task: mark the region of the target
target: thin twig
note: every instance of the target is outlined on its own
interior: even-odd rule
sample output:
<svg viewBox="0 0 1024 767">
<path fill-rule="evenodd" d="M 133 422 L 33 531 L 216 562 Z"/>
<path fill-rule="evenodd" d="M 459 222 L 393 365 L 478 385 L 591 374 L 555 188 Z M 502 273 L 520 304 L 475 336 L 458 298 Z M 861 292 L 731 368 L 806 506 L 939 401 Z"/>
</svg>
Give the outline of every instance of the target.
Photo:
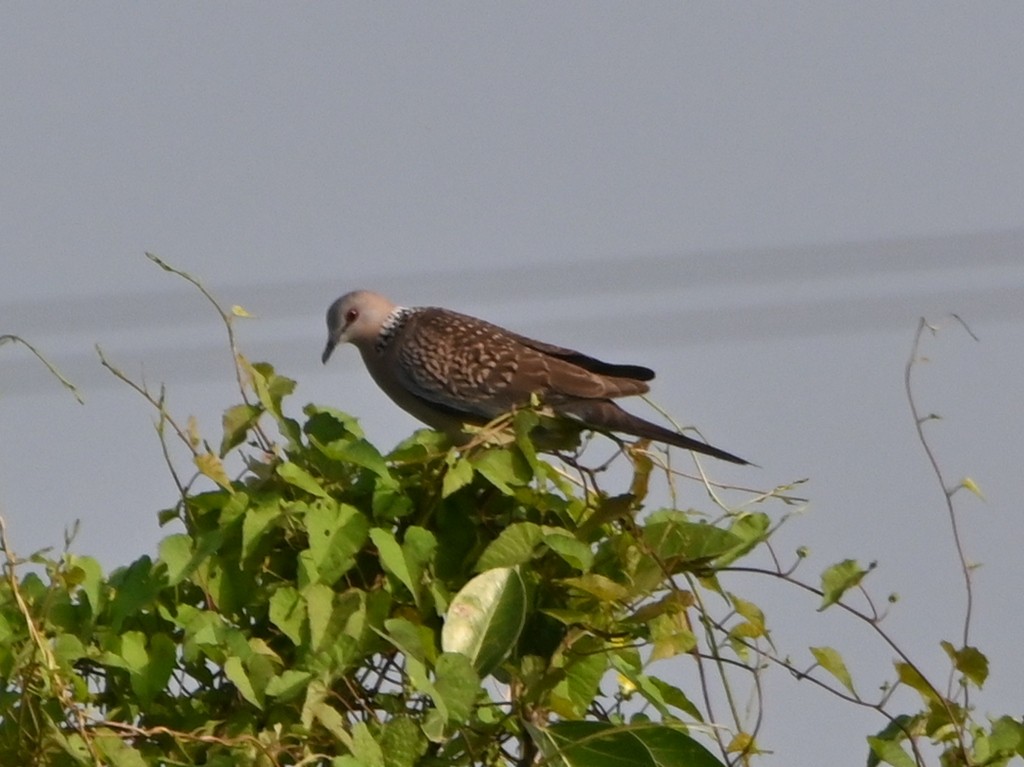
<svg viewBox="0 0 1024 767">
<path fill-rule="evenodd" d="M 105 356 L 101 347 L 96 345 L 96 350 L 102 365 L 113 375 L 138 393 L 157 410 L 162 421 L 169 423 L 183 444 L 187 447 L 194 457 L 198 457 L 200 453 L 194 445 L 185 430 L 176 423 L 167 412 L 164 403 L 163 391 L 159 398 L 153 396 L 145 385 L 140 384 L 132 380 L 122 371 L 111 364 Z"/>
<path fill-rule="evenodd" d="M 8 342 L 19 343 L 23 345 L 31 351 L 37 358 L 62 385 L 69 390 L 80 404 L 84 404 L 84 399 L 77 387 L 64 376 L 59 371 L 48 359 L 31 344 L 19 336 L 11 334 L 2 334 L 0 337 L 0 347 Z"/>
<path fill-rule="evenodd" d="M 252 404 L 246 390 L 245 378 L 240 362 L 242 358 L 239 352 L 234 331 L 233 318 L 240 316 L 249 316 L 243 310 L 230 313 L 224 310 L 216 299 L 202 284 L 199 280 L 188 273 L 171 266 L 155 254 L 146 251 L 145 256 L 165 271 L 180 277 L 194 286 L 208 301 L 214 308 L 220 317 L 225 327 L 228 338 L 236 380 L 243 401 L 247 406 Z M 258 447 L 269 453 L 272 442 L 263 432 L 259 424 L 255 423 L 252 427 L 258 441 Z"/>
<path fill-rule="evenodd" d="M 938 330 L 922 317 L 919 321 L 909 357 L 905 369 L 904 382 L 908 404 L 914 420 L 915 429 L 920 443 L 942 490 L 965 589 L 965 610 L 962 631 L 962 647 L 968 647 L 974 600 L 971 567 L 967 559 L 952 498 L 956 490 L 948 487 L 941 468 L 924 432 L 923 426 L 925 422 L 934 419 L 935 415 L 922 416 L 918 409 L 913 390 L 912 374 L 920 360 L 919 351 L 925 329 L 931 330 L 933 334 Z M 978 342 L 978 338 L 959 315 L 951 315 L 965 330 L 972 339 Z M 969 703 L 969 695 L 968 686 L 963 686 L 965 708 Z M 953 670 L 951 671 L 948 693 L 952 694 Z"/>
</svg>

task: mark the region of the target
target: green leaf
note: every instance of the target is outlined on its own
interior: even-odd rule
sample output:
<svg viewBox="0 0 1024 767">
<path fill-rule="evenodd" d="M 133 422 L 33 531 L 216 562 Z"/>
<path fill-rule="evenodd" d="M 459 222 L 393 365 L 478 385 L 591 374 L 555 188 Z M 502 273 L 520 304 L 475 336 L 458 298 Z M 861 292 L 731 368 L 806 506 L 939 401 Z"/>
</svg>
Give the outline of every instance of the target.
<svg viewBox="0 0 1024 767">
<path fill-rule="evenodd" d="M 584 721 L 563 721 L 544 729 L 528 724 L 528 731 L 549 763 L 570 767 L 723 767 L 722 763 L 702 745 L 679 729 L 663 725 L 619 726 L 604 722 Z"/>
<path fill-rule="evenodd" d="M 278 375 L 271 364 L 263 362 L 258 362 L 245 366 L 251 376 L 254 388 L 263 406 L 280 422 L 285 421 L 281 405 L 283 398 L 293 392 L 296 384 L 294 380 Z"/>
<path fill-rule="evenodd" d="M 646 602 L 636 609 L 628 618 L 629 623 L 648 623 L 656 617 L 665 613 L 678 613 L 694 605 L 694 599 L 691 592 L 671 590 L 659 599 L 654 601 Z"/>
<path fill-rule="evenodd" d="M 124 660 L 126 669 L 135 672 L 142 672 L 148 663 L 149 659 L 146 649 L 146 636 L 140 631 L 128 631 L 121 635 L 118 655 Z"/>
<path fill-rule="evenodd" d="M 733 533 L 706 523 L 695 523 L 686 521 L 684 516 L 677 512 L 663 512 L 653 516 L 644 529 L 644 537 L 657 556 L 671 573 L 694 569 L 709 562 L 742 544 L 743 540 Z"/>
<path fill-rule="evenodd" d="M 308 404 L 303 409 L 303 413 L 308 417 L 304 429 L 308 435 L 324 445 L 342 439 L 348 439 L 352 440 L 361 439 L 365 436 L 356 417 L 335 408 L 312 404 Z"/>
<path fill-rule="evenodd" d="M 89 743 L 77 732 L 70 732 L 66 738 L 59 731 L 52 734 L 58 741 L 59 745 L 76 763 L 85 767 L 92 767 L 96 761 L 92 749 L 97 745 L 91 736 Z"/>
<path fill-rule="evenodd" d="M 384 626 L 386 630 L 386 638 L 409 658 L 422 663 L 433 662 L 436 656 L 433 632 L 426 627 L 415 624 L 405 618 L 392 618 L 384 621 Z"/>
<path fill-rule="evenodd" d="M 342 601 L 349 604 L 345 626 L 345 634 L 356 639 L 360 650 L 368 654 L 379 651 L 383 644 L 381 635 L 384 630 L 384 623 L 391 611 L 393 602 L 389 594 L 381 588 L 370 592 L 348 592 L 341 596 Z"/>
<path fill-rule="evenodd" d="M 353 464 L 369 470 L 378 477 L 378 482 L 382 482 L 386 486 L 392 486 L 397 485 L 389 470 L 388 466 L 380 452 L 369 442 L 363 439 L 350 442 L 338 442 L 323 446 L 323 452 L 329 457 L 339 462 Z"/>
<path fill-rule="evenodd" d="M 92 557 L 68 554 L 68 565 L 81 571 L 81 576 L 78 582 L 82 591 L 87 598 L 93 614 L 98 613 L 102 606 L 104 585 L 102 569 L 97 560 Z"/>
<path fill-rule="evenodd" d="M 840 653 L 832 647 L 822 646 L 820 647 L 809 647 L 810 651 L 820 666 L 834 677 L 847 689 L 852 693 L 856 694 L 851 676 Z"/>
<path fill-rule="evenodd" d="M 61 633 L 52 639 L 53 646 L 52 647 L 54 656 L 63 666 L 68 667 L 76 661 L 86 656 L 86 651 L 85 647 L 79 638 L 72 634 L 65 634 Z"/>
<path fill-rule="evenodd" d="M 361 550 L 369 534 L 369 521 L 359 510 L 347 504 L 336 504 L 332 501 L 326 500 L 311 505 L 306 515 L 306 525 L 309 532 L 309 548 L 312 564 L 321 583 L 332 584 L 355 564 L 355 555 Z"/>
<path fill-rule="evenodd" d="M 301 714 L 301 724 L 308 731 L 311 727 L 315 719 L 343 745 L 350 751 L 354 750 L 354 740 L 347 727 L 347 723 L 340 713 L 326 702 L 329 692 L 323 681 L 315 680 L 308 686 Z"/>
<path fill-rule="evenodd" d="M 873 755 L 882 761 L 895 767 L 916 767 L 917 763 L 897 742 L 872 736 L 868 736 L 867 740 Z"/>
<path fill-rule="evenodd" d="M 894 664 L 900 682 L 917 691 L 926 703 L 938 702 L 939 698 L 935 691 L 924 676 L 913 666 L 908 663 L 902 662 L 896 662 Z"/>
<path fill-rule="evenodd" d="M 278 464 L 275 472 L 289 484 L 319 498 L 328 498 L 329 494 L 319 483 L 315 478 L 304 469 L 296 464 L 289 462 Z"/>
<path fill-rule="evenodd" d="M 381 563 L 385 570 L 398 579 L 418 602 L 419 584 L 414 581 L 403 552 L 393 533 L 383 528 L 372 528 L 369 534 L 371 539 L 378 550 Z"/>
<path fill-rule="evenodd" d="M 417 570 L 421 571 L 433 562 L 437 549 L 437 539 L 432 532 L 420 526 L 412 525 L 406 529 L 402 546 L 410 572 L 415 574 Z M 414 577 L 414 581 L 418 583 L 418 577 Z"/>
<path fill-rule="evenodd" d="M 738 539 L 738 543 L 720 556 L 715 559 L 715 568 L 724 567 L 742 557 L 768 539 L 771 529 L 771 518 L 766 513 L 744 513 L 733 520 L 728 529 Z"/>
<path fill-rule="evenodd" d="M 579 540 L 569 532 L 560 528 L 545 527 L 543 541 L 546 545 L 572 567 L 582 572 L 587 572 L 594 563 L 594 555 L 590 546 Z"/>
<path fill-rule="evenodd" d="M 372 502 L 372 516 L 374 520 L 389 524 L 412 513 L 414 506 L 410 496 L 395 487 L 388 486 L 378 482 L 374 490 Z"/>
<path fill-rule="evenodd" d="M 564 667 L 564 676 L 551 693 L 550 704 L 553 711 L 566 718 L 578 719 L 584 716 L 599 691 L 599 685 L 609 665 L 609 659 L 603 642 L 594 637 L 585 636 L 573 643 Z"/>
<path fill-rule="evenodd" d="M 147 767 L 146 761 L 138 750 L 129 745 L 119 736 L 108 729 L 103 728 L 97 731 L 97 735 L 92 742 L 98 754 L 112 767 Z"/>
<path fill-rule="evenodd" d="M 894 744 L 900 743 L 906 739 L 906 732 L 914 731 L 915 723 L 915 718 L 907 715 L 898 715 L 890 720 L 882 730 L 875 735 L 873 739 L 879 743 L 888 742 Z M 867 767 L 878 767 L 882 760 L 873 748 L 871 748 L 866 761 Z M 885 746 L 881 746 L 880 750 L 885 751 Z M 872 738 L 868 737 L 869 745 Z"/>
<path fill-rule="evenodd" d="M 304 601 L 297 590 L 290 586 L 283 586 L 276 589 L 270 598 L 269 616 L 272 623 L 276 626 L 297 646 L 302 645 L 302 628 L 307 616 Z"/>
<path fill-rule="evenodd" d="M 436 660 L 435 669 L 434 691 L 440 700 L 436 701 L 440 709 L 443 705 L 447 720 L 458 725 L 469 720 L 474 705 L 481 691 L 479 678 L 469 659 L 464 654 L 445 652 Z"/>
<path fill-rule="evenodd" d="M 524 625 L 526 616 L 526 591 L 524 582 L 516 569 L 506 567 L 488 570 L 470 580 L 453 599 L 447 612 L 441 638 L 443 651 L 462 653 L 469 658 L 480 677 L 488 675 L 511 651 L 517 642 Z"/>
<path fill-rule="evenodd" d="M 283 702 L 290 701 L 307 688 L 312 676 L 310 672 L 288 669 L 268 681 L 265 691 L 266 696 L 276 697 Z"/>
<path fill-rule="evenodd" d="M 389 529 L 375 527 L 369 530 L 369 536 L 372 542 L 377 549 L 382 565 L 394 575 L 412 591 L 409 575 L 402 554 L 401 547 L 394 535 Z"/>
<path fill-rule="evenodd" d="M 956 669 L 979 688 L 983 686 L 988 676 L 989 670 L 989 663 L 987 657 L 975 647 L 967 646 L 957 649 L 950 643 L 942 640 L 941 646 L 953 662 Z"/>
<path fill-rule="evenodd" d="M 990 734 L 977 736 L 975 740 L 975 757 L 979 764 L 995 764 L 998 759 L 1008 760 L 1016 755 L 1024 755 L 1024 723 L 1009 716 L 1003 716 L 992 722 Z"/>
<path fill-rule="evenodd" d="M 451 439 L 445 433 L 430 429 L 424 428 L 418 430 L 397 445 L 387 456 L 387 460 L 401 464 L 410 464 L 421 463 L 446 453 L 451 448 Z"/>
<path fill-rule="evenodd" d="M 380 746 L 385 758 L 386 767 L 416 767 L 427 748 L 427 741 L 421 729 L 413 719 L 407 716 L 397 716 L 385 722 L 379 738 Z"/>
<path fill-rule="evenodd" d="M 323 583 L 312 583 L 302 590 L 302 597 L 306 605 L 306 612 L 309 621 L 310 639 L 310 645 L 315 649 L 321 649 L 326 644 L 330 644 L 334 636 L 329 633 L 333 612 L 335 593 L 331 587 Z"/>
<path fill-rule="evenodd" d="M 159 544 L 160 558 L 167 566 L 168 583 L 173 586 L 187 579 L 202 567 L 210 565 L 209 558 L 222 546 L 225 534 L 217 528 L 199 534 L 194 540 L 185 534 L 175 534 L 167 537 Z M 220 564 L 215 562 L 214 566 Z"/>
<path fill-rule="evenodd" d="M 628 600 L 631 592 L 625 587 L 605 576 L 597 573 L 588 573 L 578 577 L 563 579 L 563 583 L 567 585 L 590 594 L 603 602 L 620 602 Z"/>
<path fill-rule="evenodd" d="M 594 536 L 602 526 L 632 515 L 637 510 L 637 496 L 631 493 L 600 499 L 596 509 L 588 515 L 577 531 L 581 540 L 592 540 Z"/>
<path fill-rule="evenodd" d="M 120 636 L 116 653 L 123 662 L 123 667 L 129 671 L 132 690 L 144 705 L 149 705 L 155 696 L 163 690 L 169 679 L 175 665 L 176 655 L 176 647 L 171 639 L 164 634 L 156 634 L 150 637 L 139 631 L 128 631 Z"/>
<path fill-rule="evenodd" d="M 416 525 L 412 525 L 406 529 L 402 546 L 402 553 L 410 581 L 412 595 L 417 606 L 421 606 L 421 594 L 423 590 L 424 574 L 432 564 L 437 550 L 437 540 L 432 532 Z"/>
<path fill-rule="evenodd" d="M 538 471 L 540 464 L 537 457 L 537 451 L 533 435 L 533 430 L 540 422 L 537 412 L 533 409 L 517 410 L 513 416 L 513 431 L 515 435 L 515 443 L 518 448 L 534 473 Z"/>
<path fill-rule="evenodd" d="M 222 418 L 223 434 L 219 454 L 222 458 L 232 449 L 242 443 L 245 439 L 249 430 L 255 425 L 263 411 L 259 406 L 247 404 L 239 404 L 226 410 Z"/>
<path fill-rule="evenodd" d="M 174 534 L 164 538 L 159 545 L 159 558 L 167 565 L 169 585 L 175 585 L 185 579 L 195 568 L 196 563 L 192 561 L 192 538 L 185 534 Z"/>
<path fill-rule="evenodd" d="M 369 470 L 390 485 L 396 484 L 384 459 L 374 446 L 365 440 L 363 432 L 355 418 L 336 409 L 312 405 L 308 405 L 303 409 L 308 418 L 304 428 L 311 444 L 325 456 L 335 462 L 360 466 Z"/>
<path fill-rule="evenodd" d="M 250 506 L 243 518 L 242 529 L 242 561 L 249 561 L 260 548 L 264 535 L 280 521 L 283 515 L 278 499 L 271 499 L 266 502 Z"/>
<path fill-rule="evenodd" d="M 376 740 L 365 722 L 359 721 L 352 727 L 353 755 L 366 767 L 386 767 L 386 763 L 384 753 L 380 745 Z"/>
<path fill-rule="evenodd" d="M 442 480 L 442 498 L 446 498 L 472 482 L 474 472 L 472 463 L 453 450 L 445 457 L 446 470 Z"/>
<path fill-rule="evenodd" d="M 513 488 L 526 485 L 529 481 L 532 474 L 528 465 L 520 453 L 506 449 L 492 448 L 472 455 L 471 462 L 474 468 L 492 484 L 504 494 L 511 496 L 514 492 Z"/>
<path fill-rule="evenodd" d="M 586 610 L 577 610 L 554 608 L 544 608 L 539 611 L 545 615 L 549 616 L 565 626 L 584 625 L 593 618 L 593 612 Z"/>
<path fill-rule="evenodd" d="M 698 708 L 689 699 L 682 690 L 655 676 L 641 675 L 641 691 L 649 700 L 650 688 L 656 690 L 664 703 L 674 707 L 688 714 L 698 722 L 703 722 L 703 718 Z"/>
<path fill-rule="evenodd" d="M 503 567 L 510 567 L 530 561 L 533 557 L 536 547 L 542 542 L 544 535 L 540 526 L 531 522 L 519 522 L 508 526 L 490 543 L 478 560 L 475 568 L 477 572 Z"/>
<path fill-rule="evenodd" d="M 847 559 L 828 568 L 822 573 L 822 583 L 823 599 L 818 611 L 823 610 L 840 600 L 845 592 L 857 586 L 869 571 L 860 567 L 855 560 Z"/>
<path fill-rule="evenodd" d="M 440 709 L 440 703 L 437 708 L 428 710 L 421 726 L 424 733 L 430 742 L 437 744 L 442 744 L 448 739 L 445 733 L 447 721 L 447 718 Z"/>
<path fill-rule="evenodd" d="M 223 618 L 217 613 L 211 611 L 201 610 L 185 605 L 178 605 L 177 614 L 174 618 L 175 624 L 184 630 L 185 637 L 184 656 L 187 661 L 194 661 L 201 653 L 218 646 L 222 643 L 225 625 Z"/>
<path fill-rule="evenodd" d="M 258 695 L 248 675 L 245 670 L 242 660 L 236 656 L 229 656 L 223 666 L 226 676 L 234 685 L 243 698 L 250 703 L 258 708 L 262 708 L 262 701 Z"/>
</svg>

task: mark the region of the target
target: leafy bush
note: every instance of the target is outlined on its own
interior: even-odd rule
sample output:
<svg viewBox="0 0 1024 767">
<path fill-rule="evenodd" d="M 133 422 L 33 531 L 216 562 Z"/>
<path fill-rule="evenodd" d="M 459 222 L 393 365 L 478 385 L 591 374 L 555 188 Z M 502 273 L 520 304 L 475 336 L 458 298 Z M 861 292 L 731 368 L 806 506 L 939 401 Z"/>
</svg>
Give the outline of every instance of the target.
<svg viewBox="0 0 1024 767">
<path fill-rule="evenodd" d="M 810 647 L 811 666 L 798 669 L 774 650 L 763 613 L 753 601 L 726 590 L 719 576 L 733 568 L 759 572 L 818 594 L 823 609 L 835 604 L 880 633 L 880 615 L 848 605 L 868 571 L 849 560 L 827 568 L 817 586 L 796 580 L 796 565 L 759 568 L 746 564 L 759 551 L 778 564 L 769 539 L 786 516 L 773 522 L 764 506 L 796 503 L 791 487 L 749 494 L 681 474 L 643 443 L 622 449 L 614 460 L 629 473 L 616 494 L 599 486 L 605 466 L 589 467 L 570 444 L 557 461 L 538 455 L 529 435 L 547 417 L 539 411 L 520 411 L 483 430 L 471 446 L 455 450 L 434 432 L 421 431 L 385 456 L 366 440 L 354 418 L 335 409 L 307 404 L 301 420 L 287 416 L 284 401 L 295 385 L 265 364 L 250 364 L 234 349 L 233 314 L 220 310 L 236 357 L 243 401 L 226 412 L 219 449 L 170 417 L 161 395 L 131 384 L 159 410 L 161 437 L 174 433 L 192 453 L 196 473 L 160 521 L 183 529 L 162 539 L 157 560 L 144 556 L 104 577 L 96 560 L 70 552 L 18 561 L 3 538 L 7 575 L 0 584 L 0 763 L 60 765 L 315 765 L 389 767 L 420 765 L 641 765 L 707 767 L 757 761 L 759 716 L 747 722 L 732 703 L 737 671 L 755 688 L 767 665 L 778 664 L 885 718 L 885 727 L 869 740 L 869 764 L 924 765 L 928 741 L 944 765 L 1003 765 L 1024 750 L 1024 725 L 1006 716 L 982 725 L 973 720 L 965 691 L 985 683 L 988 662 L 977 648 L 944 643 L 955 672 L 945 693 L 901 652 L 891 685 L 876 702 L 860 698 L 839 652 L 829 647 Z M 681 507 L 645 508 L 654 477 L 664 477 L 675 499 L 680 481 L 705 490 L 714 515 Z M 891 691 L 900 685 L 919 691 L 924 707 L 911 713 L 890 712 Z M 651 668 L 659 660 L 696 669 L 686 689 Z M 244 467 L 234 480 L 225 467 L 239 460 Z M 744 499 L 735 509 L 723 497 Z"/>
</svg>

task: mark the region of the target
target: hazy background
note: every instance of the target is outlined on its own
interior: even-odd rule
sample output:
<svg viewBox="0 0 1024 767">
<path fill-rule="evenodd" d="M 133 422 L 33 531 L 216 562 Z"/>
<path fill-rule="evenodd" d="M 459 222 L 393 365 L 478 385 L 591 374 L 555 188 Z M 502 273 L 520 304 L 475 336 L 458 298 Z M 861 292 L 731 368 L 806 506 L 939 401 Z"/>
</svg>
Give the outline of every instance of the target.
<svg viewBox="0 0 1024 767">
<path fill-rule="evenodd" d="M 87 403 L 80 407 L 22 347 L 0 348 L 0 508 L 18 553 L 61 543 L 64 529 L 81 519 L 75 551 L 96 555 L 109 569 L 153 551 L 161 535 L 155 513 L 176 499 L 145 402 L 98 366 L 94 344 L 131 375 L 168 387 L 170 409 L 218 441 L 220 412 L 237 398 L 218 319 L 194 290 L 143 258 L 149 250 L 199 277 L 227 304 L 241 304 L 257 317 L 238 327 L 244 352 L 300 380 L 292 411 L 312 400 L 359 415 L 371 439 L 385 450 L 418 426 L 377 392 L 351 348 L 322 368 L 323 312 L 334 297 L 357 286 L 376 289 L 405 304 L 443 304 L 591 354 L 657 368 L 656 401 L 718 445 L 758 462 L 761 470 L 705 463 L 715 478 L 766 487 L 805 477 L 810 511 L 783 531 L 780 547 L 810 546 L 809 578 L 844 556 L 880 563 L 870 582 L 877 597 L 900 591 L 888 629 L 939 680 L 947 673 L 939 639 L 958 640 L 964 599 L 941 494 L 914 434 L 901 379 L 918 318 L 960 313 L 981 341 L 950 324 L 923 349 L 931 361 L 917 372 L 920 408 L 944 416 L 928 428 L 950 484 L 971 475 L 987 497 L 958 496 L 969 555 L 980 563 L 972 640 L 991 656 L 993 677 L 976 701 L 981 712 L 1020 713 L 1024 671 L 1019 659 L 1024 428 L 1021 400 L 1024 339 L 1024 6 L 1017 3 L 550 4 L 153 4 L 3 3 L 0 16 L 0 329 L 31 340 L 81 387 Z M 763 765 L 864 764 L 867 736 L 884 723 L 776 670 L 769 674 Z M 862 628 L 814 610 L 814 601 L 759 581 L 736 583 L 766 608 L 781 650 L 809 663 L 806 644 L 833 644 L 846 654 L 865 696 L 884 679 L 892 653 Z M 707 503 L 696 486 L 687 502 Z"/>
</svg>

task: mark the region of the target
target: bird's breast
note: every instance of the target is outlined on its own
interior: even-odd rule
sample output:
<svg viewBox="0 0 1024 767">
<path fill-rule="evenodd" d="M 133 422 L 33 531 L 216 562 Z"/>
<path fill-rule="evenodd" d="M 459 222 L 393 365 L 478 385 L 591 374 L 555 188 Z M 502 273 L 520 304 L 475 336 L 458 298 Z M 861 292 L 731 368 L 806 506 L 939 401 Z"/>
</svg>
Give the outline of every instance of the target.
<svg viewBox="0 0 1024 767">
<path fill-rule="evenodd" d="M 361 352 L 367 369 L 375 383 L 395 404 L 422 422 L 433 428 L 451 433 L 460 432 L 463 423 L 435 406 L 425 398 L 418 396 L 409 389 L 398 373 L 398 361 L 390 357 L 386 350 L 382 355 L 371 349 Z"/>
</svg>

